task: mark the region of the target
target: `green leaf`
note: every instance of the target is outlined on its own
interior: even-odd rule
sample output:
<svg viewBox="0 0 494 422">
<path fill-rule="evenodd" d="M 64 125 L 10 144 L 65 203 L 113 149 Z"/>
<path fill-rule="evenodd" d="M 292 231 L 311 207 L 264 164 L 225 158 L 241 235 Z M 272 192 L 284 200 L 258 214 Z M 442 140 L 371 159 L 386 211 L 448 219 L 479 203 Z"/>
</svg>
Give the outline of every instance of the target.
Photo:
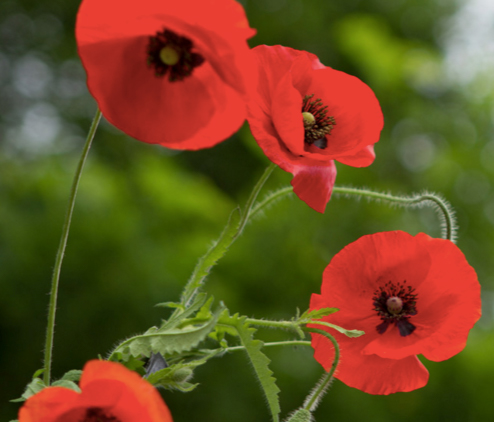
<svg viewBox="0 0 494 422">
<path fill-rule="evenodd" d="M 313 311 L 308 310 L 302 314 L 299 319 L 301 321 L 308 321 L 320 319 L 324 317 L 334 313 L 338 311 L 338 309 L 336 308 L 321 308 L 323 309 L 311 310 Z"/>
<path fill-rule="evenodd" d="M 311 414 L 308 410 L 304 409 L 299 409 L 289 417 L 290 418 L 285 421 L 288 422 L 309 422 L 313 419 L 311 419 Z"/>
<path fill-rule="evenodd" d="M 360 337 L 360 336 L 365 334 L 365 332 L 360 330 L 348 330 L 342 327 L 323 321 L 313 321 L 310 323 L 314 324 L 323 325 L 332 328 L 345 335 L 351 338 Z"/>
<path fill-rule="evenodd" d="M 190 350 L 199 344 L 214 328 L 223 308 L 221 305 L 212 315 L 210 320 L 198 325 L 188 325 L 182 328 L 178 328 L 172 323 L 171 329 L 166 323 L 162 328 L 153 327 L 143 334 L 131 338 L 120 345 L 112 354 L 121 353 L 124 360 L 128 359 L 129 355 L 136 357 L 144 356 L 149 357 L 152 352 L 164 355 L 168 354 L 179 353 Z"/>
<path fill-rule="evenodd" d="M 77 392 L 78 393 L 82 392 L 81 391 L 77 384 L 74 382 L 69 380 L 65 380 L 61 379 L 52 383 L 51 386 L 56 387 L 62 387 L 70 389 Z"/>
<path fill-rule="evenodd" d="M 253 366 L 256 374 L 260 382 L 268 403 L 272 416 L 273 422 L 278 422 L 280 413 L 279 394 L 280 390 L 276 384 L 276 379 L 272 376 L 273 372 L 269 368 L 270 359 L 260 350 L 264 343 L 259 340 L 254 340 L 253 335 L 256 331 L 245 322 L 246 317 L 239 317 L 237 313 L 230 317 L 223 314 L 219 322 L 225 324 L 235 327 L 241 342 L 244 347 Z"/>
<path fill-rule="evenodd" d="M 181 303 L 186 306 L 194 297 L 212 268 L 217 262 L 226 252 L 237 234 L 241 218 L 240 208 L 236 207 L 232 212 L 225 228 L 217 241 L 213 243 L 213 244 L 203 257 L 200 258 L 182 294 Z"/>
<path fill-rule="evenodd" d="M 39 377 L 43 372 L 44 374 L 45 369 L 43 368 L 42 368 L 38 370 L 34 373 L 32 378 L 34 379 L 35 378 L 39 378 Z"/>
<path fill-rule="evenodd" d="M 20 398 L 12 400 L 9 401 L 14 402 L 22 402 L 26 400 L 30 397 L 39 392 L 46 387 L 46 386 L 43 380 L 39 378 L 34 378 L 27 386 L 24 392 Z"/>
<path fill-rule="evenodd" d="M 61 380 L 65 380 L 70 381 L 77 382 L 79 381 L 82 374 L 82 371 L 80 370 L 71 370 L 66 373 L 65 373 L 61 379 Z"/>
</svg>

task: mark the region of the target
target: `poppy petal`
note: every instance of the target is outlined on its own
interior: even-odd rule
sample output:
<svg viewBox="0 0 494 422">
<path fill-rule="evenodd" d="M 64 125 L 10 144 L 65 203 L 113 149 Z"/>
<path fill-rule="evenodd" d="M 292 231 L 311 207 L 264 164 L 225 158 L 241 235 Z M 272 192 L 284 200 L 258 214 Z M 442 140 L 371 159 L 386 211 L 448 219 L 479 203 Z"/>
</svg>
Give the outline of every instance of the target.
<svg viewBox="0 0 494 422">
<path fill-rule="evenodd" d="M 110 380 L 113 384 L 113 388 L 119 388 L 119 385 L 124 385 L 125 387 L 119 400 L 111 410 L 116 416 L 125 415 L 125 420 L 129 422 L 161 422 L 172 421 L 171 415 L 156 388 L 146 381 L 141 378 L 138 374 L 125 368 L 123 365 L 112 362 L 94 360 L 87 363 L 84 368 L 80 383 L 81 389 L 84 392 L 86 388 L 97 383 L 106 383 Z"/>
<path fill-rule="evenodd" d="M 327 203 L 330 199 L 335 181 L 337 171 L 333 161 L 331 161 L 325 166 L 297 166 L 293 173 L 294 177 L 291 182 L 295 194 L 310 207 L 319 212 L 323 213 Z"/>
<path fill-rule="evenodd" d="M 59 387 L 48 387 L 28 399 L 20 409 L 19 412 L 19 422 L 52 422 L 57 420 L 62 415 L 63 415 L 72 409 L 79 397 L 78 393 L 70 389 Z"/>
</svg>

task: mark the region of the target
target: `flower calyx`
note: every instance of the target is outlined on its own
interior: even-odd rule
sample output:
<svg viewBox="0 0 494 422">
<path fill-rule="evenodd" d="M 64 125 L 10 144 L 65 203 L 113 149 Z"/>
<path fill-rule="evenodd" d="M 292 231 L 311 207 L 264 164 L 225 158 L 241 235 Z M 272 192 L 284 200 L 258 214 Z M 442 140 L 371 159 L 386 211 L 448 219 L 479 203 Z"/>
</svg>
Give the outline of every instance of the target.
<svg viewBox="0 0 494 422">
<path fill-rule="evenodd" d="M 324 106 L 320 98 L 310 101 L 314 96 L 314 94 L 304 96 L 302 107 L 302 114 L 304 125 L 304 142 L 310 145 L 314 144 L 316 146 L 321 149 L 325 149 L 327 146 L 327 140 L 326 135 L 330 135 L 331 131 L 336 123 L 334 117 L 330 116 L 327 116 L 328 106 Z"/>
<path fill-rule="evenodd" d="M 158 78 L 169 74 L 168 78 L 170 82 L 181 81 L 192 74 L 194 69 L 202 64 L 205 60 L 203 56 L 198 53 L 192 51 L 194 45 L 191 40 L 167 29 L 163 29 L 161 32 L 157 32 L 155 36 L 150 36 L 147 52 L 147 63 L 149 67 L 154 67 L 155 74 Z"/>
<path fill-rule="evenodd" d="M 375 327 L 379 334 L 384 334 L 390 324 L 395 324 L 398 328 L 400 335 L 405 337 L 413 333 L 416 328 L 410 321 L 410 317 L 417 314 L 416 305 L 417 294 L 412 293 L 416 290 L 412 286 L 406 285 L 406 281 L 396 284 L 390 281 L 384 285 L 380 287 L 374 292 L 373 301 L 374 309 L 377 313 L 383 322 Z"/>
</svg>

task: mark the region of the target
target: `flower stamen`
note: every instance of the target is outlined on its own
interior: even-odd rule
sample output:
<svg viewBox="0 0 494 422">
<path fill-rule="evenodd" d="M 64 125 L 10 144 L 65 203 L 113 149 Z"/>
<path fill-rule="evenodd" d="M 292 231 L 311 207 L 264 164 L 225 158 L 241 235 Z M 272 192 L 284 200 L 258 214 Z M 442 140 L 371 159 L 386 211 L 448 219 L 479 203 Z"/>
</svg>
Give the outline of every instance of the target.
<svg viewBox="0 0 494 422">
<path fill-rule="evenodd" d="M 92 408 L 88 408 L 85 415 L 81 421 L 79 422 L 121 422 L 121 420 L 111 415 L 106 414 L 101 408 L 98 408 L 94 407 Z"/>
<path fill-rule="evenodd" d="M 324 106 L 320 98 L 313 101 L 309 101 L 314 97 L 314 93 L 310 95 L 306 95 L 303 99 L 302 112 L 304 123 L 304 129 L 305 133 L 304 138 L 304 142 L 310 145 L 313 144 L 321 149 L 325 149 L 327 146 L 327 140 L 326 135 L 330 135 L 331 131 L 336 123 L 334 117 L 326 115 L 328 110 L 328 106 Z"/>
<path fill-rule="evenodd" d="M 405 337 L 413 333 L 416 328 L 413 324 L 409 322 L 410 317 L 417 314 L 416 305 L 417 294 L 412 293 L 416 290 L 412 286 L 406 285 L 406 281 L 396 284 L 390 281 L 374 292 L 373 301 L 374 309 L 380 317 L 383 322 L 375 327 L 379 334 L 384 334 L 390 324 L 395 324 L 398 328 L 401 336 Z"/>
<path fill-rule="evenodd" d="M 162 77 L 169 73 L 169 82 L 181 81 L 192 74 L 194 68 L 200 66 L 205 60 L 201 54 L 191 51 L 194 47 L 193 42 L 187 38 L 179 35 L 165 28 L 162 32 L 157 32 L 155 36 L 150 36 L 147 52 L 147 63 L 149 67 L 154 67 L 156 77 Z"/>
</svg>

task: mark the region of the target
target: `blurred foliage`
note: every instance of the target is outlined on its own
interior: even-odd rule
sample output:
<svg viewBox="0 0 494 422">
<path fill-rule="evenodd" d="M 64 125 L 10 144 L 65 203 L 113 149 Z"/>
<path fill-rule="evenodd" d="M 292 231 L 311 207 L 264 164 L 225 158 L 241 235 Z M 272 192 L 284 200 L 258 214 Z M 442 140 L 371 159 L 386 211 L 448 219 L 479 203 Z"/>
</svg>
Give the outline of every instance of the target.
<svg viewBox="0 0 494 422">
<path fill-rule="evenodd" d="M 491 69 L 462 84 L 449 76 L 446 50 L 456 16 L 467 3 L 440 0 L 312 0 L 243 0 L 251 25 L 259 31 L 250 44 L 281 44 L 316 53 L 324 64 L 358 76 L 372 87 L 382 105 L 386 125 L 376 149 L 377 159 L 370 168 L 357 169 L 338 164 L 337 184 L 368 187 L 400 194 L 427 189 L 440 192 L 456 207 L 460 227 L 458 244 L 477 271 L 483 287 L 484 315 L 472 332 L 465 351 L 445 363 L 424 362 L 431 374 L 428 386 L 415 392 L 384 397 L 366 395 L 337 381 L 316 413 L 317 420 L 356 421 L 489 421 L 492 417 L 494 335 L 493 331 L 494 275 L 494 165 L 494 98 Z M 54 354 L 54 375 L 58 377 L 99 354 L 105 355 L 115 342 L 154 325 L 169 312 L 154 304 L 177 299 L 197 260 L 220 233 L 232 209 L 244 199 L 268 162 L 244 126 L 238 134 L 212 149 L 195 152 L 177 152 L 136 142 L 105 123 L 100 126 L 82 181 L 62 273 Z M 85 76 L 76 54 L 73 30 L 78 2 L 55 0 L 2 0 L 0 7 L 0 235 L 0 420 L 14 419 L 18 406 L 6 402 L 19 396 L 35 371 L 41 366 L 50 278 L 73 173 L 95 106 L 85 86 Z M 256 317 L 288 318 L 307 308 L 311 293 L 319 291 L 321 273 L 335 252 L 364 234 L 396 229 L 440 235 L 433 211 L 402 211 L 379 204 L 333 197 L 324 215 L 317 214 L 296 198 L 282 200 L 250 224 L 210 276 L 206 289 L 233 311 Z M 267 410 L 245 355 L 236 352 L 198 368 L 194 381 L 202 384 L 191 393 L 163 393 L 176 422 L 206 419 L 238 422 L 267 419 Z M 322 371 L 308 347 L 268 351 L 281 391 L 282 414 L 297 408 Z M 290 176 L 277 168 L 265 191 L 289 184 Z M 265 340 L 286 338 L 286 334 L 258 330 Z"/>
</svg>

